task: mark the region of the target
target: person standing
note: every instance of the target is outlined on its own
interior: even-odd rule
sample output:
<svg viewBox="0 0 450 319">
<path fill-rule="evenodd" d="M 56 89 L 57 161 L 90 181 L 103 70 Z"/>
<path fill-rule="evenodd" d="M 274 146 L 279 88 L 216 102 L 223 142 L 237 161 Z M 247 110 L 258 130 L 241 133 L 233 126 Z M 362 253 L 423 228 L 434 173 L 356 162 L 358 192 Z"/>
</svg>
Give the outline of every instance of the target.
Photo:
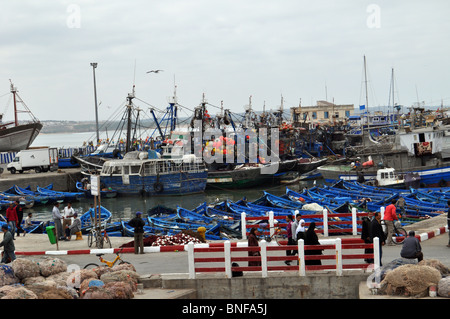
<svg viewBox="0 0 450 319">
<path fill-rule="evenodd" d="M 296 239 L 297 241 L 301 239 L 305 240 L 305 234 L 306 230 L 305 225 L 305 220 L 301 219 L 299 222 L 299 224 L 296 230 Z"/>
<path fill-rule="evenodd" d="M 12 201 L 11 203 L 10 201 L 9 206 L 6 211 L 6 217 L 8 224 L 10 228 L 10 231 L 12 235 L 12 239 L 14 240 L 15 239 L 14 236 L 16 230 L 18 219 L 18 218 L 15 206 L 14 205 Z"/>
<path fill-rule="evenodd" d="M 415 233 L 414 231 L 410 231 L 408 235 L 408 236 L 403 243 L 403 246 L 400 253 L 400 256 L 404 258 L 411 259 L 415 259 L 417 258 L 419 263 L 423 259 L 423 255 L 421 247 L 419 240 L 415 237 Z"/>
<path fill-rule="evenodd" d="M 387 240 L 386 244 L 390 246 L 395 244 L 394 243 L 392 239 L 392 238 L 394 234 L 394 222 L 398 220 L 398 219 L 396 215 L 396 205 L 395 207 L 396 200 L 393 199 L 390 205 L 387 206 L 385 210 L 384 219 L 386 224 L 387 230 L 387 236 L 386 240 Z"/>
<path fill-rule="evenodd" d="M 399 197 L 399 198 L 396 203 L 397 208 L 398 206 L 400 218 L 404 215 L 406 211 L 405 209 L 405 205 L 406 203 L 404 198 L 403 197 Z"/>
<path fill-rule="evenodd" d="M 6 263 L 14 261 L 16 259 L 15 252 L 15 247 L 13 239 L 13 235 L 8 229 L 8 225 L 4 224 L 3 224 L 1 228 L 4 234 L 3 240 L 0 244 L 0 247 L 4 246 L 4 251 L 3 256 L 1 260 L 1 263 Z"/>
<path fill-rule="evenodd" d="M 16 200 L 15 203 L 15 208 L 17 216 L 17 222 L 16 226 L 17 234 L 18 238 L 20 235 L 20 231 L 24 232 L 24 236 L 25 236 L 25 232 L 21 226 L 23 218 L 23 209 L 18 200 Z"/>
<path fill-rule="evenodd" d="M 370 226 L 370 238 L 372 242 L 375 237 L 379 238 L 379 242 L 380 262 L 380 266 L 382 266 L 382 261 L 381 263 L 382 257 L 382 246 L 385 245 L 386 240 L 384 232 L 381 223 L 381 213 L 379 212 L 375 212 L 374 214 L 374 218 L 371 223 Z"/>
<path fill-rule="evenodd" d="M 66 207 L 64 209 L 64 218 L 69 218 L 73 217 L 73 216 L 75 213 L 74 208 L 73 210 L 72 203 L 70 202 L 68 202 Z"/>
<path fill-rule="evenodd" d="M 248 247 L 258 247 L 259 245 L 257 235 L 257 228 L 252 228 L 250 231 L 248 238 Z M 249 257 L 260 256 L 260 251 L 256 250 L 252 251 L 248 251 L 248 255 Z M 254 266 L 261 266 L 261 261 L 249 261 L 248 264 L 249 267 Z"/>
<path fill-rule="evenodd" d="M 287 235 L 287 245 L 295 245 L 295 242 L 293 238 L 292 229 L 293 218 L 292 215 L 288 215 L 287 218 L 287 223 L 288 223 L 286 227 Z M 293 250 L 286 250 L 286 256 L 289 256 L 294 255 L 293 252 Z M 291 261 L 290 260 L 286 260 L 285 263 L 286 265 L 290 265 Z"/>
<path fill-rule="evenodd" d="M 141 217 L 142 213 L 141 212 L 137 212 L 135 217 L 129 221 L 129 225 L 134 228 L 134 250 L 135 254 L 144 254 L 144 250 L 143 239 L 145 222 L 144 221 Z"/>
<path fill-rule="evenodd" d="M 296 231 L 298 226 L 301 219 L 301 215 L 299 214 L 297 210 L 295 212 L 295 219 L 291 225 L 291 229 L 293 241 L 294 241 L 294 245 L 297 245 Z M 292 255 L 294 255 L 298 254 L 298 250 L 296 249 L 292 251 Z"/>
<path fill-rule="evenodd" d="M 317 235 L 315 231 L 315 222 L 311 222 L 306 232 L 305 233 L 305 237 L 304 241 L 305 245 L 320 245 L 320 243 Z M 322 255 L 322 253 L 323 249 L 317 249 L 311 250 L 307 249 L 309 250 L 305 250 L 305 255 L 312 255 L 316 256 L 318 255 Z M 319 259 L 315 260 L 305 260 L 305 265 L 321 265 L 321 261 L 322 260 Z"/>
<path fill-rule="evenodd" d="M 372 241 L 370 235 L 370 225 L 374 217 L 373 218 L 374 213 L 372 212 L 368 212 L 368 216 L 367 217 L 363 217 L 362 221 L 362 225 L 361 238 L 364 242 L 365 244 L 369 244 L 373 242 Z M 364 254 L 373 254 L 373 248 L 365 248 Z M 374 262 L 373 258 L 366 258 L 363 260 L 370 264 Z"/>
<path fill-rule="evenodd" d="M 65 240 L 64 231 L 63 232 L 62 221 L 63 217 L 60 212 L 59 208 L 59 204 L 57 201 L 54 205 L 52 212 L 52 218 L 53 218 L 56 229 L 56 234 L 58 239 L 61 240 Z"/>
</svg>

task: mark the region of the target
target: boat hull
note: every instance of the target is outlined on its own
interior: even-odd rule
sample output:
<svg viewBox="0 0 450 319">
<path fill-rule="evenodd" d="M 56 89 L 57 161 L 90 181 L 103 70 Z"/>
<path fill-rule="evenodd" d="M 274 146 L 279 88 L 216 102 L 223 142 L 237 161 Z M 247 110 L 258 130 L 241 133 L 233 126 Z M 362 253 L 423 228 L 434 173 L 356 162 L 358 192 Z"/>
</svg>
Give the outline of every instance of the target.
<svg viewBox="0 0 450 319">
<path fill-rule="evenodd" d="M 450 185 L 450 163 L 447 164 L 436 167 L 436 166 L 427 168 L 425 167 L 412 168 L 407 171 L 397 170 L 397 174 L 417 173 L 420 178 L 419 183 L 420 187 L 445 187 Z M 337 180 L 353 181 L 357 181 L 358 178 L 356 170 L 351 170 L 342 166 L 323 166 L 318 168 L 326 182 L 331 183 Z M 368 169 L 363 170 L 365 180 L 376 180 L 377 168 L 373 167 Z"/>
<path fill-rule="evenodd" d="M 118 195 L 146 195 L 150 196 L 167 195 L 185 195 L 203 192 L 206 188 L 207 172 L 203 171 L 204 172 L 190 173 L 183 172 L 168 174 L 162 174 L 158 176 L 142 176 L 138 175 L 116 176 L 101 176 L 101 182 L 107 187 L 115 190 Z"/>
<path fill-rule="evenodd" d="M 0 131 L 0 152 L 14 151 L 18 151 L 26 149 L 30 146 L 35 139 L 39 133 L 43 126 L 40 122 L 34 122 L 36 123 L 25 124 L 7 128 Z"/>
</svg>

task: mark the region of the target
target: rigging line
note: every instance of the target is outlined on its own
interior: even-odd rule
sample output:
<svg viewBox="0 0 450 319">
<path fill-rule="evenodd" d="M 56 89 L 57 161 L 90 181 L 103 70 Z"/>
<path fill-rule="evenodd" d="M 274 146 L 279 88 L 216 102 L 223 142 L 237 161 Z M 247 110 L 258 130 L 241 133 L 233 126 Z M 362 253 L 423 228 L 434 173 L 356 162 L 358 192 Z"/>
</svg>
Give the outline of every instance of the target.
<svg viewBox="0 0 450 319">
<path fill-rule="evenodd" d="M 155 106 L 151 105 L 151 104 L 136 97 L 134 98 L 141 102 L 145 104 L 158 111 L 159 112 L 166 112 L 161 110 Z"/>
</svg>

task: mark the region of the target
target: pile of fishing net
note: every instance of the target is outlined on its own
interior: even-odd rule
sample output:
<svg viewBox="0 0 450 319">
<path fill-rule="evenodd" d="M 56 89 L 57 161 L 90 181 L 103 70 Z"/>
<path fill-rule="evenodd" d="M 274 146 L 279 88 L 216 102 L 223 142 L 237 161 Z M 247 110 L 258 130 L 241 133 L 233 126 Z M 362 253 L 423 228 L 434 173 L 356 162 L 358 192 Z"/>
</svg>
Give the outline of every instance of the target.
<svg viewBox="0 0 450 319">
<path fill-rule="evenodd" d="M 134 297 L 134 293 L 137 289 L 137 284 L 140 277 L 132 264 L 127 263 L 116 265 L 113 267 L 101 266 L 94 269 L 80 269 L 70 270 L 64 261 L 57 258 L 46 257 L 43 261 L 38 262 L 23 258 L 18 258 L 9 265 L 0 265 L 0 299 L 117 299 L 129 299 Z"/>
<path fill-rule="evenodd" d="M 437 292 L 439 296 L 444 297 L 446 297 L 450 298 L 450 276 L 448 276 L 446 277 L 441 279 L 438 284 L 438 288 Z"/>
<path fill-rule="evenodd" d="M 380 285 L 380 294 L 399 295 L 411 297 L 423 297 L 427 296 L 429 287 L 433 286 L 437 286 L 442 277 L 439 270 L 431 266 L 416 264 L 407 264 L 398 267 L 391 271 L 387 272 Z"/>
<path fill-rule="evenodd" d="M 158 239 L 154 242 L 153 242 L 152 246 L 159 246 L 178 245 L 182 245 L 187 244 L 191 242 L 196 243 L 201 243 L 203 242 L 199 239 L 190 235 L 183 233 L 178 233 L 180 234 L 172 235 L 166 235 L 158 237 Z"/>
<path fill-rule="evenodd" d="M 181 232 L 175 235 L 152 235 L 145 237 L 143 241 L 145 246 L 160 246 L 175 245 L 179 245 L 188 244 L 189 242 L 198 243 L 204 243 L 205 241 L 203 238 L 198 232 L 190 230 L 182 230 Z M 134 247 L 134 241 L 132 241 L 121 245 L 120 248 L 127 247 Z"/>
<path fill-rule="evenodd" d="M 15 276 L 14 271 L 12 267 L 8 265 L 0 265 L 0 286 L 11 285 L 18 283 L 19 283 L 20 280 Z"/>
<path fill-rule="evenodd" d="M 83 299 L 129 299 L 134 297 L 134 293 L 137 289 L 137 284 L 140 276 L 134 271 L 124 269 L 105 273 L 98 279 L 93 277 L 82 282 L 80 289 L 80 297 Z"/>
</svg>

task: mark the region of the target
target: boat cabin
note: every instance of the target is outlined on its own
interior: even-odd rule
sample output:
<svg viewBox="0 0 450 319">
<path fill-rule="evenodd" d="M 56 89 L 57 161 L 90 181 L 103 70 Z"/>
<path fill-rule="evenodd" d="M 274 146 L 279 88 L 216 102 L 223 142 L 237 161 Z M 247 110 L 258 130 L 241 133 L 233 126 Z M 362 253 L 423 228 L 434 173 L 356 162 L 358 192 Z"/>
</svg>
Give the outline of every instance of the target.
<svg viewBox="0 0 450 319">
<path fill-rule="evenodd" d="M 104 163 L 100 175 L 103 176 L 125 176 L 129 175 L 148 176 L 153 176 L 183 172 L 188 173 L 196 173 L 205 171 L 205 166 L 202 159 L 188 155 L 186 155 L 181 158 L 169 159 L 163 159 L 159 158 L 155 159 L 131 159 L 109 160 Z"/>
<path fill-rule="evenodd" d="M 402 184 L 404 184 L 404 179 L 399 177 L 396 172 L 394 168 L 382 168 L 384 169 L 379 169 L 377 172 L 377 176 L 376 178 L 378 186 L 388 186 L 390 187 Z"/>
</svg>

